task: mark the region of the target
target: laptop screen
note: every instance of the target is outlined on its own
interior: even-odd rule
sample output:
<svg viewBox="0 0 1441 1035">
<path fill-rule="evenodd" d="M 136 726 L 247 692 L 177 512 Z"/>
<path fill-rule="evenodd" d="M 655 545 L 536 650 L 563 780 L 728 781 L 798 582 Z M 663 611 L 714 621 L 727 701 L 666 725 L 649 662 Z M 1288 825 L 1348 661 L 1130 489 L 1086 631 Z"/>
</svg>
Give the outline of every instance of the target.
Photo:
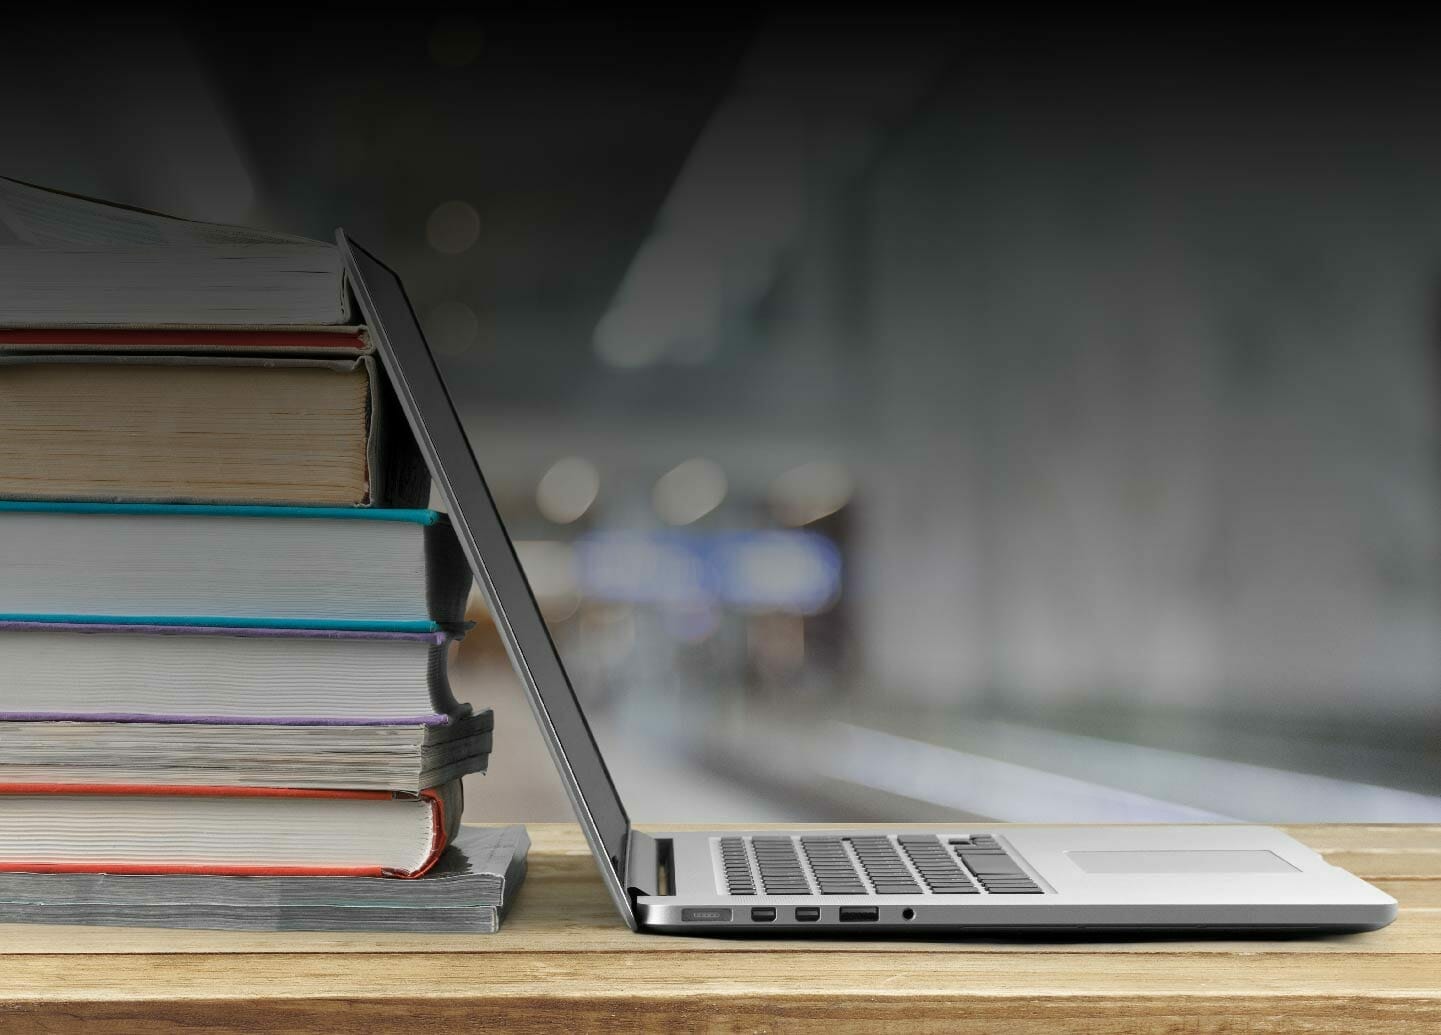
<svg viewBox="0 0 1441 1035">
<path fill-rule="evenodd" d="M 623 887 L 629 820 L 559 656 L 444 383 L 397 275 L 341 233 L 339 241 L 360 307 L 438 489 L 447 504 L 455 530 L 517 673 L 521 678 L 572 803 L 594 851 L 609 860 L 612 877 L 606 882 L 622 913 L 630 918 L 631 909 Z"/>
</svg>

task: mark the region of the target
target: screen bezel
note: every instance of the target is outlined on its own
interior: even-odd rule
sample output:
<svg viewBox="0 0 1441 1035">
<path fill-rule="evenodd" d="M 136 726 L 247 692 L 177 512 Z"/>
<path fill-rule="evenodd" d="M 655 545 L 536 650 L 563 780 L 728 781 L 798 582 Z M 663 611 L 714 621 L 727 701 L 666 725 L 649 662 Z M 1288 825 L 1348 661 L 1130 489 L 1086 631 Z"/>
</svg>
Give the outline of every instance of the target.
<svg viewBox="0 0 1441 1035">
<path fill-rule="evenodd" d="M 397 274 L 340 230 L 336 236 L 351 284 L 373 341 L 437 487 L 449 510 L 452 524 L 538 722 L 573 807 L 618 910 L 633 930 L 637 924 L 625 880 L 630 822 L 474 454 L 453 401 Z"/>
</svg>

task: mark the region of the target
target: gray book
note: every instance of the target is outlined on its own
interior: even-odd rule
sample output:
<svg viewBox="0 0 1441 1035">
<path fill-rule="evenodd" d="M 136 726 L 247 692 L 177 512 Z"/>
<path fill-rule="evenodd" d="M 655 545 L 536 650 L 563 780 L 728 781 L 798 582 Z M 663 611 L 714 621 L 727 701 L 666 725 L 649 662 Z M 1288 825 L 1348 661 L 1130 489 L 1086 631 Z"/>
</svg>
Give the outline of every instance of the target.
<svg viewBox="0 0 1441 1035">
<path fill-rule="evenodd" d="M 136 875 L 0 872 L 0 923 L 34 923 L 101 926 L 209 929 L 244 931 L 355 931 L 482 934 L 495 932 L 524 880 L 529 839 L 523 826 L 462 828 L 435 866 L 422 877 L 411 879 L 356 877 L 227 877 L 200 875 Z"/>
<path fill-rule="evenodd" d="M 489 708 L 475 714 L 464 708 L 442 725 L 422 722 L 342 725 L 334 722 L 296 723 L 172 721 L 88 721 L 72 716 L 54 722 L 28 715 L 21 721 L 7 721 L 11 714 L 0 710 L 0 784 L 41 784 L 60 794 L 66 785 L 141 785 L 398 791 L 411 795 L 487 769 L 494 722 Z"/>
<path fill-rule="evenodd" d="M 0 309 L 8 326 L 167 326 L 242 327 L 346 324 L 351 316 L 339 251 L 330 243 L 237 227 L 195 222 L 70 195 L 0 178 Z"/>
</svg>

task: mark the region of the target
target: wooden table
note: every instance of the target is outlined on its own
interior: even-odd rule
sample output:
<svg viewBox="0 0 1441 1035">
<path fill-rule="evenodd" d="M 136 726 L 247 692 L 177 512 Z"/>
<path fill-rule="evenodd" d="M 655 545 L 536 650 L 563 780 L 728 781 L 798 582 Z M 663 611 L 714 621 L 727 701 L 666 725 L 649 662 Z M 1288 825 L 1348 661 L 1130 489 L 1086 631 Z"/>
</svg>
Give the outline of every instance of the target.
<svg viewBox="0 0 1441 1035">
<path fill-rule="evenodd" d="M 1385 1026 L 1396 1031 L 1441 1032 L 1441 826 L 1300 827 L 1293 834 L 1400 900 L 1401 916 L 1386 930 L 1364 934 L 1273 940 L 1181 940 L 1020 943 L 999 940 L 765 941 L 631 935 L 614 916 L 577 829 L 567 825 L 533 825 L 530 876 L 502 933 L 489 937 L 272 934 L 0 926 L 0 1032 L 319 1031 L 333 1032 L 519 1031 L 580 1026 L 670 1031 L 703 1027 L 750 1031 L 782 1028 L 875 1031 L 889 1024 L 945 1032 L 1346 1031 Z"/>
</svg>

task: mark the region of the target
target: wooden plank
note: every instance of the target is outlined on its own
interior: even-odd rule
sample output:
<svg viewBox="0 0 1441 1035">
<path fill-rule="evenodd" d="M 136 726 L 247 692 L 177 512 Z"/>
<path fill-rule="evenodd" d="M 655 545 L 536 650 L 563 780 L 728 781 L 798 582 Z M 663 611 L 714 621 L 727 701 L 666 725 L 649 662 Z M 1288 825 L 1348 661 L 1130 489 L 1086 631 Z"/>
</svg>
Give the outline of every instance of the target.
<svg viewBox="0 0 1441 1035">
<path fill-rule="evenodd" d="M 1321 853 L 1344 851 L 1391 852 L 1411 852 L 1441 855 L 1441 826 L 1421 824 L 1349 824 L 1345 825 L 1294 825 L 1281 828 Z"/>
<path fill-rule="evenodd" d="M 60 955 L 295 953 L 384 954 L 388 953 L 481 954 L 521 951 L 540 953 L 604 953 L 644 956 L 697 949 L 719 954 L 755 951 L 755 943 L 749 940 L 632 934 L 615 920 L 607 899 L 594 898 L 578 917 L 569 909 L 537 908 L 496 936 L 343 933 L 247 933 L 11 925 L 0 926 L 1 964 L 21 956 Z M 1091 935 L 1073 940 L 980 938 L 892 938 L 863 940 L 765 939 L 767 950 L 799 954 L 876 952 L 879 946 L 889 953 L 943 952 L 962 953 L 1100 952 L 1112 954 L 1211 954 L 1278 951 L 1306 954 L 1381 955 L 1432 953 L 1441 945 L 1441 909 L 1405 911 L 1385 931 L 1276 939 L 1120 937 L 1110 940 Z"/>
<path fill-rule="evenodd" d="M 1387 853 L 1334 851 L 1321 853 L 1327 861 L 1369 881 L 1392 880 L 1441 880 L 1441 854 L 1404 852 Z"/>
<path fill-rule="evenodd" d="M 1138 1032 L 1184 1035 L 1232 1035 L 1243 1032 L 1289 1035 L 1296 1032 L 1344 1035 L 1377 1028 L 1396 1035 L 1433 1035 L 1441 1026 L 1441 1013 L 1432 999 L 1401 996 L 1335 998 L 1327 994 L 1270 997 L 1077 995 L 1050 998 L 953 994 L 895 997 L 812 995 L 755 996 L 617 996 L 608 991 L 578 998 L 520 997 L 498 1002 L 485 998 L 445 997 L 366 999 L 173 1000 L 72 1003 L 62 1008 L 28 1004 L 0 1013 L 0 1034 L 69 1035 L 80 1029 L 91 1035 L 156 1035 L 179 1032 L 203 1032 L 230 1035 L 324 1033 L 328 1035 L 415 1035 L 419 1032 L 494 1030 L 520 1034 L 588 1030 L 652 1033 L 719 1031 L 820 1033 L 830 1035 L 898 1030 L 919 1033 L 1050 1035 L 1060 1031 L 1091 1035 L 1134 1035 Z"/>
<path fill-rule="evenodd" d="M 1428 879 L 1420 880 L 1409 879 L 1395 880 L 1372 880 L 1375 886 L 1396 898 L 1403 910 L 1436 909 L 1441 907 L 1441 880 Z"/>
<path fill-rule="evenodd" d="M 481 967 L 468 953 L 386 954 L 362 957 L 316 954 L 236 954 L 203 956 L 123 955 L 106 957 L 34 956 L 9 958 L 0 981 L 7 1002 L 147 1001 L 161 997 L 174 999 L 488 997 L 498 1000 L 546 994 L 557 998 L 807 994 L 878 997 L 933 996 L 1184 996 L 1224 994 L 1243 998 L 1281 995 L 1400 996 L 1441 1003 L 1441 984 L 1431 956 L 1354 955 L 1341 965 L 1332 957 L 1282 951 L 1256 952 L 1218 960 L 1199 953 L 1140 954 L 1119 967 L 1108 953 L 1032 951 L 1021 967 L 1011 952 L 917 952 L 902 957 L 886 952 L 793 954 L 773 951 L 756 942 L 750 950 L 729 953 L 721 966 L 705 946 L 669 953 L 665 966 L 616 958 L 613 954 L 500 952 L 488 956 Z"/>
</svg>

